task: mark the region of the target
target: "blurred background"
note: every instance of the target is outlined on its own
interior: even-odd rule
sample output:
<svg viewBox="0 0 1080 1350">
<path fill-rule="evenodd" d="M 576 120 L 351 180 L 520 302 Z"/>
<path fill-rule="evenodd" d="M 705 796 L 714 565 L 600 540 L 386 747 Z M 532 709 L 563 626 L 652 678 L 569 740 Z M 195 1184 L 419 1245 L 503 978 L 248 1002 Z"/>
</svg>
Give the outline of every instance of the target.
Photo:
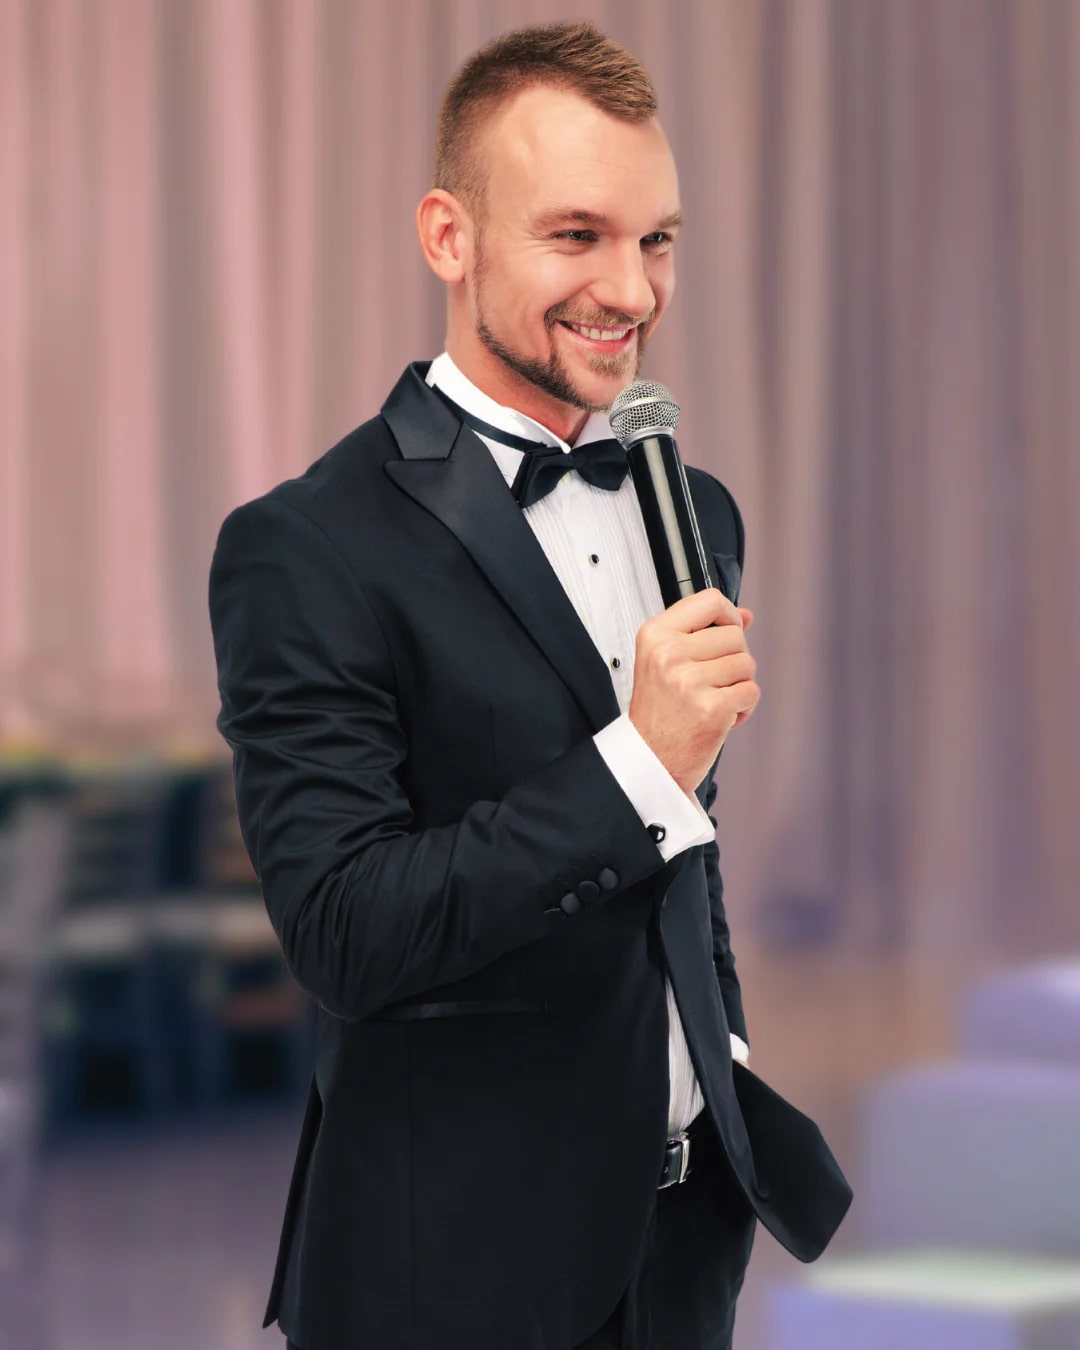
<svg viewBox="0 0 1080 1350">
<path fill-rule="evenodd" d="M 855 1205 L 825 1259 L 803 1269 L 760 1226 L 735 1333 L 737 1350 L 1080 1347 L 1080 531 L 1080 4 L 1069 0 L 531 0 L 0 0 L 0 1317 L 20 1350 L 246 1350 L 283 1341 L 260 1327 L 311 1063 L 311 1009 L 283 968 L 239 835 L 218 712 L 205 583 L 218 526 L 231 507 L 294 475 L 379 406 L 404 365 L 442 349 L 443 294 L 421 261 L 411 216 L 427 184 L 439 95 L 460 60 L 499 30 L 544 19 L 589 16 L 631 48 L 651 70 L 679 167 L 687 225 L 679 246 L 680 288 L 647 362 L 683 404 L 683 457 L 718 474 L 741 504 L 748 541 L 742 602 L 753 608 L 762 704 L 724 756 L 717 806 L 725 889 L 756 1071 L 818 1120 L 857 1189 Z"/>
</svg>

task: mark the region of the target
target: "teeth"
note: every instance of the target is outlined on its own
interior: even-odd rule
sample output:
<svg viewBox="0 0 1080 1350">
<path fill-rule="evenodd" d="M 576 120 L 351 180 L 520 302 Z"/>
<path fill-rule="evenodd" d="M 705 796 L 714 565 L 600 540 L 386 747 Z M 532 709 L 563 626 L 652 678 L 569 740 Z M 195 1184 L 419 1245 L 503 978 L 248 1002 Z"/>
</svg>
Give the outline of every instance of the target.
<svg viewBox="0 0 1080 1350">
<path fill-rule="evenodd" d="M 576 332 L 583 336 L 596 340 L 607 341 L 619 341 L 625 338 L 630 329 L 611 329 L 589 328 L 574 324 L 568 325 Z"/>
</svg>

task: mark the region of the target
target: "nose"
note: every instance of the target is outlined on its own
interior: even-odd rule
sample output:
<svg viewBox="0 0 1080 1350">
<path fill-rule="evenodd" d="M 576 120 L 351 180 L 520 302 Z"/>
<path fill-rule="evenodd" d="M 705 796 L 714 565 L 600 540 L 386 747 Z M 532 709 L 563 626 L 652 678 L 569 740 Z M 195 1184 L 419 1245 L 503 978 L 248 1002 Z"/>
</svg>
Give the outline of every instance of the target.
<svg viewBox="0 0 1080 1350">
<path fill-rule="evenodd" d="M 601 307 L 621 312 L 641 322 L 651 314 L 655 306 L 655 296 L 645 270 L 645 259 L 638 241 L 630 240 L 611 247 L 606 253 L 604 265 L 592 288 L 592 296 Z"/>
</svg>

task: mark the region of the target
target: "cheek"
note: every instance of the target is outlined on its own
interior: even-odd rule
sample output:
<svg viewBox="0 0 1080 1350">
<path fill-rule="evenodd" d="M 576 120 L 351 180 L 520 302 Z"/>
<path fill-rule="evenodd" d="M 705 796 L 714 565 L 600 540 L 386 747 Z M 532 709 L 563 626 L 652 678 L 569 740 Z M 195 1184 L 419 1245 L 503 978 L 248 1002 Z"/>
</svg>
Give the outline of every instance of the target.
<svg viewBox="0 0 1080 1350">
<path fill-rule="evenodd" d="M 669 263 L 661 268 L 650 278 L 655 299 L 657 319 L 658 319 L 671 299 L 675 289 L 675 273 L 673 264 Z"/>
<path fill-rule="evenodd" d="M 590 273 L 577 258 L 559 255 L 549 255 L 538 261 L 530 273 L 529 282 L 530 297 L 542 316 L 555 307 L 573 303 L 576 298 L 588 289 L 591 278 Z"/>
</svg>

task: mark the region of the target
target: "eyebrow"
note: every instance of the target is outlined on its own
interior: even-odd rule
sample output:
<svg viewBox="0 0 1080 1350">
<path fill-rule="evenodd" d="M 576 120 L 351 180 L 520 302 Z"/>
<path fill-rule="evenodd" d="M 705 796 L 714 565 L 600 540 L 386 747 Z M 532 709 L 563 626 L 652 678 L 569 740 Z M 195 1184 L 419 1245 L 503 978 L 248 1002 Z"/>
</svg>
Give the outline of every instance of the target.
<svg viewBox="0 0 1080 1350">
<path fill-rule="evenodd" d="M 544 212 L 535 223 L 538 230 L 546 230 L 562 224 L 571 223 L 602 228 L 610 225 L 610 218 L 602 214 L 582 209 L 555 209 Z M 678 210 L 659 221 L 652 229 L 657 230 L 666 230 L 680 227 L 684 222 L 684 213 Z"/>
</svg>

